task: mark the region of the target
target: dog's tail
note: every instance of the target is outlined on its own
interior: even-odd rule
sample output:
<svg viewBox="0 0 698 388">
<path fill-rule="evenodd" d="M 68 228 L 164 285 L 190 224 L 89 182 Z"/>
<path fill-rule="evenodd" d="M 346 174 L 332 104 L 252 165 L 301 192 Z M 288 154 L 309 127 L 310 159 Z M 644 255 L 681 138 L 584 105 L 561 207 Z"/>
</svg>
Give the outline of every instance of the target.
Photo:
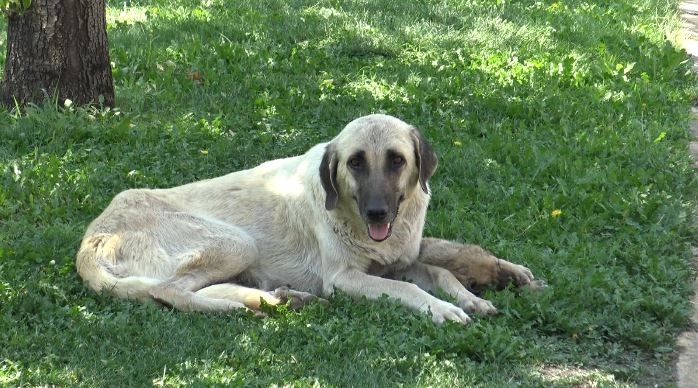
<svg viewBox="0 0 698 388">
<path fill-rule="evenodd" d="M 117 277 L 110 270 L 110 263 L 115 263 L 116 257 L 116 251 L 119 242 L 110 234 L 95 234 L 84 239 L 78 252 L 76 262 L 77 273 L 96 291 L 107 291 L 121 298 L 134 299 L 142 302 L 153 301 L 149 291 L 152 287 L 161 283 L 159 279 L 141 276 Z"/>
</svg>

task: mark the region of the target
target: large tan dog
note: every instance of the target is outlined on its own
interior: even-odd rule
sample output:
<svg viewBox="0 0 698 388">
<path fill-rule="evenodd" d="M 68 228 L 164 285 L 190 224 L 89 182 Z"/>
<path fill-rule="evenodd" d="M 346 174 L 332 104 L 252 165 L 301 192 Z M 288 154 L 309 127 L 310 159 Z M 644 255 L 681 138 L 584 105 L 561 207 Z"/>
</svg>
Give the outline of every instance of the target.
<svg viewBox="0 0 698 388">
<path fill-rule="evenodd" d="M 271 161 L 254 168 L 169 189 L 133 189 L 118 194 L 102 214 L 89 225 L 77 255 L 77 270 L 93 289 L 110 291 L 119 297 L 157 301 L 181 310 L 220 311 L 241 308 L 259 309 L 262 300 L 273 306 L 291 300 L 292 305 L 300 305 L 331 294 L 335 288 L 355 297 L 377 298 L 386 294 L 415 310 L 430 314 L 435 322 L 447 320 L 464 323 L 470 320 L 466 312 L 496 313 L 491 303 L 476 296 L 466 289 L 508 284 L 525 285 L 534 281 L 528 268 L 497 259 L 476 246 L 467 246 L 436 239 L 421 239 L 429 196 L 428 180 L 437 166 L 436 155 L 417 129 L 394 117 L 376 114 L 354 120 L 329 143 L 316 145 L 303 155 Z M 453 297 L 457 304 L 441 300 L 429 293 L 439 289 Z"/>
</svg>

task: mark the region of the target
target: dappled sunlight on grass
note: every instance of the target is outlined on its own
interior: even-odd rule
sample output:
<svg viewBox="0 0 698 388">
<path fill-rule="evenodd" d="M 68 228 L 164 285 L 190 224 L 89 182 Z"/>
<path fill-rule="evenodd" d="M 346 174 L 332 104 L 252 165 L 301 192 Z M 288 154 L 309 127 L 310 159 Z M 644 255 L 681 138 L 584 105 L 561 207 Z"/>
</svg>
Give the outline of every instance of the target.
<svg viewBox="0 0 698 388">
<path fill-rule="evenodd" d="M 14 361 L 6 358 L 0 361 L 0 384 L 7 386 L 18 385 L 20 381 L 22 375 L 23 369 L 20 363 Z"/>
<path fill-rule="evenodd" d="M 11 303 L 15 302 L 18 296 L 18 291 L 15 286 L 8 282 L 0 280 L 0 300 L 2 300 L 6 303 Z"/>
<path fill-rule="evenodd" d="M 615 379 L 613 374 L 596 369 L 581 368 L 577 366 L 553 365 L 545 365 L 536 370 L 535 373 L 540 379 L 543 385 L 570 385 L 580 387 L 604 386 L 608 385 L 617 386 L 626 386 Z"/>
<path fill-rule="evenodd" d="M 531 46 L 539 48 L 548 48 L 557 44 L 553 36 L 554 27 L 549 24 L 539 25 L 532 23 L 521 23 L 517 20 L 513 20 L 505 19 L 500 16 L 491 15 L 493 16 L 482 16 L 475 18 L 472 22 L 472 27 L 464 32 L 464 37 L 472 44 L 476 44 L 484 48 L 492 49 L 496 51 L 518 51 L 516 47 L 523 46 Z"/>
<path fill-rule="evenodd" d="M 691 221 L 697 190 L 692 163 L 686 155 L 688 109 L 697 94 L 687 57 L 671 40 L 676 23 L 669 1 L 368 1 L 262 0 L 256 3 L 215 0 L 109 0 L 108 30 L 118 109 L 112 110 L 56 106 L 32 107 L 22 114 L 0 111 L 0 339 L 6 359 L 0 362 L 0 384 L 73 386 L 134 385 L 327 385 L 520 386 L 641 384 L 650 378 L 669 386 L 674 334 L 688 323 L 690 282 L 689 243 L 696 239 Z M 484 294 L 501 310 L 497 317 L 478 317 L 468 326 L 434 326 L 429 317 L 411 313 L 392 301 L 352 300 L 339 293 L 326 310 L 313 305 L 299 312 L 279 311 L 260 321 L 245 314 L 187 314 L 120 301 L 87 290 L 74 270 L 74 255 L 85 227 L 119 191 L 134 187 L 167 187 L 221 175 L 272 159 L 300 154 L 318 142 L 330 140 L 349 120 L 370 112 L 388 112 L 420 128 L 439 155 L 439 168 L 430 183 L 433 193 L 425 229 L 428 235 L 481 244 L 498 256 L 526 265 L 551 286 L 541 293 L 510 289 Z M 270 182 L 270 188 L 282 192 L 290 187 L 287 181 Z M 291 185 L 295 195 L 304 188 Z"/>
<path fill-rule="evenodd" d="M 340 92 L 342 94 L 354 95 L 359 94 L 366 93 L 370 94 L 373 99 L 377 101 L 386 100 L 397 102 L 409 103 L 411 99 L 405 88 L 395 82 L 389 84 L 384 81 L 377 80 L 375 79 L 362 78 L 347 83 Z"/>
<path fill-rule="evenodd" d="M 342 19 L 346 17 L 346 13 L 333 7 L 322 7 L 318 5 L 313 5 L 301 11 L 300 14 L 302 16 L 311 16 L 323 18 L 323 19 L 338 18 Z"/>
<path fill-rule="evenodd" d="M 143 7 L 133 6 L 127 7 L 125 6 L 120 9 L 110 8 L 107 14 L 107 22 L 110 26 L 121 23 L 129 25 L 137 23 L 144 23 L 148 21 L 148 7 Z"/>
</svg>

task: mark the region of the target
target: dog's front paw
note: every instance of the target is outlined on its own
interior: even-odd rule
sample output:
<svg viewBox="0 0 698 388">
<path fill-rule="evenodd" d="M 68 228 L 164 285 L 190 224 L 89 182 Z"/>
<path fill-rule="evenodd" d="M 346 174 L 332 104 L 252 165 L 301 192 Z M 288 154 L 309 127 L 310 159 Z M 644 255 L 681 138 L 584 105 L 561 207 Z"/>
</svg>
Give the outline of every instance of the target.
<svg viewBox="0 0 698 388">
<path fill-rule="evenodd" d="M 446 319 L 457 323 L 466 324 L 470 322 L 471 318 L 465 312 L 463 309 L 448 302 L 439 300 L 428 307 L 433 321 L 438 324 L 442 324 Z"/>
<path fill-rule="evenodd" d="M 489 301 L 472 295 L 472 296 L 466 298 L 462 298 L 458 300 L 458 305 L 465 311 L 469 313 L 476 313 L 481 314 L 492 315 L 497 314 L 497 310 L 493 304 Z"/>
</svg>

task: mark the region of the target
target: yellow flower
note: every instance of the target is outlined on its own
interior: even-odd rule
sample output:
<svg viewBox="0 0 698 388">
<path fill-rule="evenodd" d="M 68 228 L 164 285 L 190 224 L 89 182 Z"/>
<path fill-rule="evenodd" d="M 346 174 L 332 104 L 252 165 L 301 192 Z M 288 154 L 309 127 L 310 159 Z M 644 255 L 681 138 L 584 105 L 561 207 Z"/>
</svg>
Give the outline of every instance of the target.
<svg viewBox="0 0 698 388">
<path fill-rule="evenodd" d="M 453 145 L 457 147 L 461 147 L 462 146 L 462 142 L 458 140 L 454 140 L 453 143 Z"/>
<path fill-rule="evenodd" d="M 554 218 L 560 217 L 562 214 L 562 210 L 558 209 L 556 209 L 551 212 L 551 216 Z"/>
</svg>

